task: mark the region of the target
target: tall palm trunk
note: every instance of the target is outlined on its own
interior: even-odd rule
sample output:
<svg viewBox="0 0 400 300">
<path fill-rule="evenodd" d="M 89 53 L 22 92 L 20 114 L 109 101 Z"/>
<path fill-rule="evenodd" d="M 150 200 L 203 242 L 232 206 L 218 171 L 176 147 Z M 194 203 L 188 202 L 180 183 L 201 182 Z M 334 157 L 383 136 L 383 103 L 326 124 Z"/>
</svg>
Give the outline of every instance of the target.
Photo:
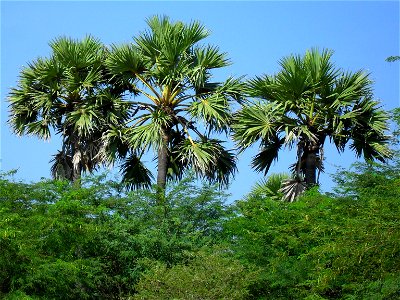
<svg viewBox="0 0 400 300">
<path fill-rule="evenodd" d="M 80 164 L 75 165 L 77 166 L 74 165 L 73 169 L 72 180 L 74 183 L 75 184 L 79 184 L 81 177 L 81 169 Z"/>
<path fill-rule="evenodd" d="M 318 145 L 312 144 L 304 150 L 303 159 L 305 165 L 303 171 L 304 169 L 305 180 L 307 188 L 311 188 L 317 184 L 317 173 L 318 163 L 319 149 Z"/>
<path fill-rule="evenodd" d="M 164 196 L 165 194 L 166 183 L 169 155 L 168 146 L 170 138 L 170 133 L 168 129 L 164 127 L 162 134 L 162 144 L 159 149 L 158 152 L 158 163 L 157 180 L 157 184 L 159 191 L 159 197 Z M 161 201 L 160 197 L 158 200 Z"/>
<path fill-rule="evenodd" d="M 72 166 L 72 178 L 71 178 L 74 185 L 79 186 L 81 185 L 81 181 L 82 165 L 81 167 L 82 154 L 80 149 L 79 142 L 77 137 L 74 138 L 76 138 L 73 144 L 73 149 Z"/>
</svg>

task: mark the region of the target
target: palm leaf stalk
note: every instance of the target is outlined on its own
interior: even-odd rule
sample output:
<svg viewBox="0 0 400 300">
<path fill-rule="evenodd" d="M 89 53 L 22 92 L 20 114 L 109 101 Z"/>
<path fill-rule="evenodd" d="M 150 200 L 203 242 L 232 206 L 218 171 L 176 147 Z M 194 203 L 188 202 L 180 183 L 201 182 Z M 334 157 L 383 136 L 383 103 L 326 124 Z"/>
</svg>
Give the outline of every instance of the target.
<svg viewBox="0 0 400 300">
<path fill-rule="evenodd" d="M 137 36 L 131 44 L 113 45 L 105 64 L 112 75 L 129 81 L 132 89 L 140 96 L 140 101 L 131 100 L 132 108 L 129 122 L 117 130 L 110 130 L 105 137 L 106 146 L 104 151 L 109 158 L 122 157 L 119 153 L 118 147 L 111 147 L 114 142 L 122 143 L 139 158 L 150 150 L 155 154 L 158 166 L 156 179 L 159 190 L 164 191 L 168 179 L 179 179 L 188 168 L 193 168 L 197 175 L 226 186 L 236 169 L 235 156 L 233 152 L 224 148 L 222 141 L 211 137 L 211 133 L 227 133 L 232 120 L 231 110 L 234 103 L 241 100 L 244 86 L 240 79 L 230 78 L 223 82 L 212 82 L 211 70 L 228 66 L 230 62 L 216 46 L 198 44 L 209 36 L 209 31 L 197 21 L 187 24 L 180 22 L 171 22 L 169 18 L 156 16 L 147 20 L 148 29 Z M 124 173 L 127 183 L 137 175 Z M 149 170 L 146 185 L 150 185 L 152 176 Z M 138 181 L 131 186 L 138 187 Z"/>
<path fill-rule="evenodd" d="M 261 146 L 260 152 L 253 158 L 252 164 L 255 169 L 267 173 L 274 160 L 278 159 L 279 150 L 286 147 L 292 148 L 297 147 L 297 160 L 292 167 L 297 183 L 287 184 L 299 191 L 303 190 L 301 186 L 304 177 L 304 184 L 308 188 L 318 184 L 317 172 L 323 171 L 323 161 L 322 156 L 324 145 L 327 139 L 334 143 L 339 153 L 344 151 L 346 146 L 350 141 L 350 149 L 355 151 L 357 157 L 363 156 L 367 160 L 375 160 L 383 161 L 391 155 L 388 146 L 389 138 L 385 133 L 388 129 L 388 114 L 380 108 L 379 102 L 373 99 L 372 84 L 368 74 L 362 71 L 346 72 L 335 67 L 331 60 L 333 52 L 329 50 L 310 49 L 303 56 L 297 55 L 291 55 L 282 59 L 279 63 L 281 70 L 274 76 L 263 75 L 249 80 L 247 88 L 247 94 L 255 100 L 251 103 L 243 105 L 240 111 L 236 114 L 233 126 L 233 136 L 241 152 L 256 143 L 260 142 Z M 287 198 L 293 200 L 291 196 Z"/>
</svg>

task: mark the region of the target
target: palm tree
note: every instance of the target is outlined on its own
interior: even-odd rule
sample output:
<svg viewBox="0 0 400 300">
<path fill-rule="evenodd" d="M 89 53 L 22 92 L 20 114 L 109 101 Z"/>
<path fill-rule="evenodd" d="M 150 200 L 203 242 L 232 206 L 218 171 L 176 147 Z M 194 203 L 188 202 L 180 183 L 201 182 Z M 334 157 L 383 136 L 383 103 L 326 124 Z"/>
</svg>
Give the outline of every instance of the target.
<svg viewBox="0 0 400 300">
<path fill-rule="evenodd" d="M 50 44 L 52 52 L 49 58 L 39 58 L 31 63 L 20 72 L 18 87 L 12 89 L 9 95 L 10 109 L 9 123 L 16 134 L 21 135 L 29 134 L 37 136 L 43 139 L 50 139 L 52 129 L 62 137 L 62 148 L 54 157 L 51 169 L 53 176 L 57 178 L 65 178 L 75 182 L 79 181 L 82 171 L 93 171 L 100 162 L 97 155 L 101 146 L 101 138 L 102 134 L 110 124 L 117 124 L 126 117 L 129 104 L 122 102 L 119 95 L 125 88 L 119 83 L 111 84 L 112 80 L 105 71 L 104 63 L 106 48 L 96 39 L 89 36 L 80 41 L 64 37 L 53 40 Z"/>
<path fill-rule="evenodd" d="M 248 86 L 249 96 L 259 99 L 250 104 L 244 105 L 236 115 L 236 120 L 233 126 L 235 140 L 242 151 L 257 142 L 261 142 L 261 150 L 253 159 L 252 164 L 255 169 L 267 173 L 273 161 L 278 158 L 279 151 L 284 147 L 297 147 L 297 162 L 292 166 L 297 184 L 302 184 L 303 177 L 307 188 L 317 184 L 319 172 L 323 169 L 323 151 L 326 138 L 333 142 L 339 152 L 343 152 L 347 143 L 351 141 L 350 147 L 359 158 L 362 154 L 366 160 L 376 159 L 383 161 L 391 155 L 387 145 L 389 139 L 385 132 L 388 128 L 388 115 L 378 107 L 379 103 L 373 100 L 371 81 L 366 73 L 359 71 L 352 73 L 343 71 L 335 67 L 330 60 L 333 51 L 312 49 L 303 56 L 291 55 L 280 61 L 281 70 L 275 75 L 257 77 L 249 81 Z"/>
<path fill-rule="evenodd" d="M 157 173 L 157 185 L 162 192 L 165 188 L 168 178 L 180 178 L 188 168 L 193 168 L 197 175 L 222 184 L 228 184 L 229 178 L 235 171 L 235 157 L 232 151 L 224 148 L 221 141 L 210 137 L 212 133 L 228 132 L 232 117 L 231 112 L 232 103 L 241 99 L 243 85 L 239 79 L 229 78 L 221 83 L 211 81 L 211 70 L 226 67 L 229 63 L 225 53 L 221 53 L 216 46 L 198 44 L 210 34 L 198 21 L 187 24 L 180 22 L 171 22 L 168 17 L 153 17 L 147 20 L 149 29 L 135 38 L 133 43 L 119 46 L 112 46 L 111 52 L 106 61 L 109 73 L 129 81 L 136 94 L 142 96 L 138 102 L 135 97 L 129 101 L 132 106 L 129 122 L 125 126 L 115 127 L 106 134 L 105 139 L 107 146 L 104 151 L 110 161 L 119 158 L 126 159 L 123 165 L 124 180 L 134 187 L 151 184 L 152 174 L 141 162 L 143 154 L 153 149 L 158 164 Z M 123 148 L 122 154 L 118 149 Z"/>
</svg>

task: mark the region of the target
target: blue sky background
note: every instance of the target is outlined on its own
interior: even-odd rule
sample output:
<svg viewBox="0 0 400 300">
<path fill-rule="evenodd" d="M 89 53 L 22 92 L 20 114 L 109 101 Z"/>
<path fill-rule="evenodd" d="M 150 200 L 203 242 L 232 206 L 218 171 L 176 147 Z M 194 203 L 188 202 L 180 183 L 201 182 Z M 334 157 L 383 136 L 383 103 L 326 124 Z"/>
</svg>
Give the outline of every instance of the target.
<svg viewBox="0 0 400 300">
<path fill-rule="evenodd" d="M 119 2 L 89 1 L 64 2 L 58 1 L 39 2 L 1 1 L 1 146 L 2 171 L 18 169 L 17 178 L 27 181 L 35 181 L 43 177 L 50 178 L 50 160 L 60 146 L 60 140 L 56 135 L 47 143 L 29 136 L 17 137 L 12 134 L 7 124 L 8 114 L 7 94 L 10 88 L 16 86 L 19 72 L 22 67 L 39 56 L 47 56 L 50 50 L 47 42 L 61 35 L 80 39 L 89 34 L 97 37 L 106 44 L 130 42 L 133 36 L 146 29 L 145 19 L 154 15 L 168 15 L 174 20 L 186 21 L 199 20 L 213 33 L 205 42 L 219 46 L 231 58 L 233 65 L 214 74 L 216 79 L 223 80 L 229 75 L 238 76 L 244 75 L 248 78 L 265 73 L 272 74 L 278 71 L 278 60 L 291 53 L 302 54 L 311 47 L 327 48 L 335 50 L 333 58 L 336 66 L 351 71 L 364 69 L 371 73 L 374 84 L 376 98 L 381 101 L 384 108 L 389 110 L 399 106 L 399 62 L 389 63 L 384 60 L 391 55 L 399 55 L 399 1 L 253 1 L 199 1 L 195 2 L 171 1 L 155 2 L 123 1 Z M 256 146 L 239 156 L 238 173 L 229 190 L 233 201 L 249 191 L 252 185 L 264 175 L 253 172 L 250 167 L 251 158 L 257 151 Z M 356 159 L 350 151 L 340 155 L 327 143 L 325 148 L 326 172 L 321 178 L 322 190 L 329 191 L 333 185 L 330 174 L 335 172 L 337 166 L 347 167 Z M 295 159 L 295 152 L 286 151 L 280 155 L 279 161 L 275 163 L 270 172 L 284 172 Z"/>
</svg>

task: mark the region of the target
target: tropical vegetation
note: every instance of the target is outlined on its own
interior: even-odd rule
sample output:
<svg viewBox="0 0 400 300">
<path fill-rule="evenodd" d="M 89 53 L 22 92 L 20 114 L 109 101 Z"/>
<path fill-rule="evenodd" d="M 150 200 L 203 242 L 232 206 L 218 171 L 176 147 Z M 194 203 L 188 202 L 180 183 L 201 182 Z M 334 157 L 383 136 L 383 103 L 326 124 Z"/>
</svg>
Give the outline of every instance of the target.
<svg viewBox="0 0 400 300">
<path fill-rule="evenodd" d="M 303 56 L 291 55 L 280 62 L 282 70 L 275 75 L 257 77 L 246 82 L 234 77 L 221 82 L 211 81 L 211 70 L 229 65 L 225 54 L 216 47 L 197 44 L 210 34 L 200 23 L 171 22 L 167 17 L 148 18 L 149 29 L 135 37 L 133 44 L 107 47 L 93 37 L 77 40 L 62 37 L 51 42 L 50 58 L 39 58 L 21 71 L 19 83 L 10 93 L 10 125 L 15 133 L 35 135 L 47 139 L 53 132 L 62 136 L 62 149 L 54 156 L 53 178 L 30 183 L 15 180 L 15 171 L 0 174 L 0 299 L 9 299 L 354 299 L 400 299 L 400 108 L 387 114 L 373 98 L 370 77 L 361 71 L 346 73 L 332 65 L 332 51 L 312 49 Z M 236 169 L 236 153 L 224 146 L 222 136 L 230 134 L 234 137 L 240 152 L 259 142 L 262 150 L 253 160 L 254 169 L 267 173 L 282 147 L 297 147 L 297 159 L 293 166 L 294 178 L 287 174 L 273 174 L 254 184 L 249 193 L 233 203 L 228 203 L 229 196 L 222 187 L 227 186 Z M 357 155 L 366 158 L 366 162 L 358 162 L 349 169 L 339 169 L 333 177 L 336 186 L 331 192 L 323 193 L 319 190 L 317 172 L 322 171 L 324 141 L 329 138 L 341 153 L 348 142 Z M 152 172 L 144 163 L 144 155 L 152 149 L 157 163 L 157 178 L 154 183 Z M 120 163 L 121 174 L 104 173 L 90 174 L 102 165 Z M 389 117 L 395 127 L 389 136 Z"/>
<path fill-rule="evenodd" d="M 12 175 L 3 175 L 0 181 L 0 297 L 6 299 L 295 299 L 397 299 L 400 295 L 400 236 L 399 165 L 363 164 L 351 171 L 345 170 L 337 175 L 338 188 L 335 194 L 323 195 L 314 187 L 293 203 L 279 201 L 264 195 L 250 195 L 231 205 L 226 204 L 227 195 L 210 185 L 198 186 L 193 178 L 187 178 L 166 190 L 166 205 L 158 206 L 157 201 L 157 188 L 124 193 L 120 183 L 106 177 L 83 177 L 81 187 L 71 185 L 66 181 L 49 180 L 28 184 L 12 180 Z"/>
</svg>

